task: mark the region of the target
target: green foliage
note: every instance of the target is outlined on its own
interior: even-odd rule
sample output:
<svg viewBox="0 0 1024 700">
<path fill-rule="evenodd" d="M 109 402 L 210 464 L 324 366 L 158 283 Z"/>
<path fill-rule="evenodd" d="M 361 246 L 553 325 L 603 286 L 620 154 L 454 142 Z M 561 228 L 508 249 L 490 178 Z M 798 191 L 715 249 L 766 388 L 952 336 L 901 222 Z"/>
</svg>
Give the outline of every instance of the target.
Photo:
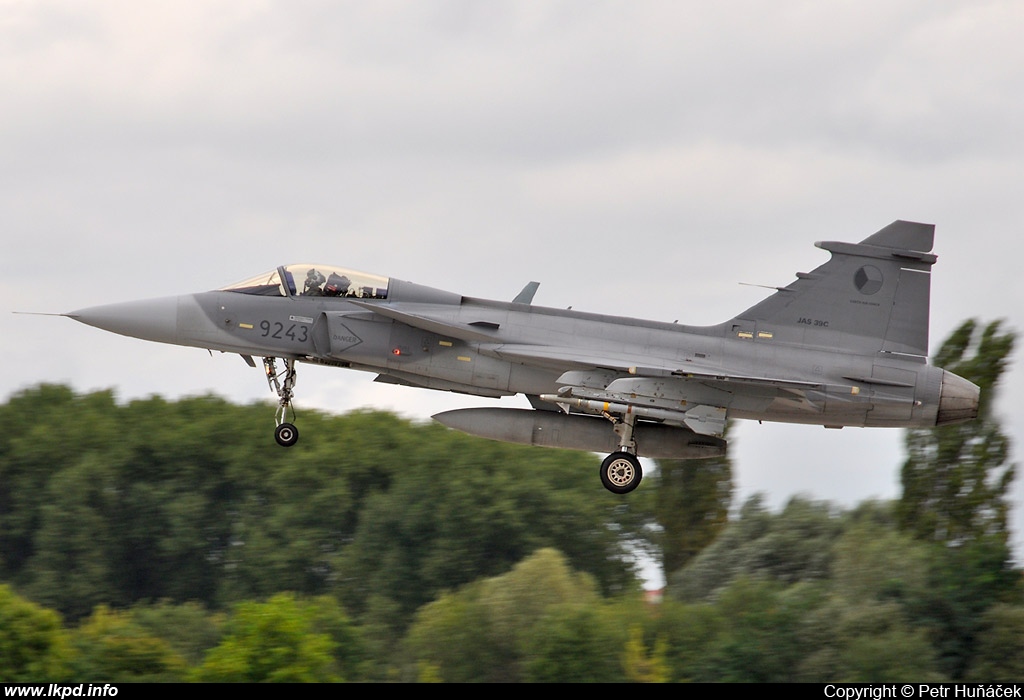
<svg viewBox="0 0 1024 700">
<path fill-rule="evenodd" d="M 638 675 L 644 675 L 645 679 L 660 677 L 664 664 L 657 651 L 649 656 L 640 638 L 632 649 L 624 638 L 621 626 L 609 613 L 605 605 L 592 603 L 588 605 L 571 604 L 554 606 L 531 628 L 531 633 L 523 644 L 523 680 L 530 682 L 595 683 L 608 683 L 623 682 L 631 677 L 628 664 L 635 663 Z"/>
<path fill-rule="evenodd" d="M 654 517 L 661 531 L 657 541 L 666 580 L 708 546 L 726 526 L 732 498 L 732 466 L 728 457 L 688 460 L 659 460 L 654 495 Z"/>
<path fill-rule="evenodd" d="M 669 681 L 669 671 L 666 659 L 667 644 L 665 638 L 659 637 L 655 642 L 653 648 L 649 653 L 644 643 L 642 629 L 640 625 L 633 624 L 630 628 L 630 639 L 626 642 L 622 665 L 628 677 L 635 682 L 654 683 L 663 683 Z"/>
<path fill-rule="evenodd" d="M 340 677 L 348 681 L 362 681 L 368 677 L 372 661 L 361 630 L 353 621 L 335 598 L 326 595 L 315 597 L 307 602 L 312 620 L 312 628 L 315 632 L 328 635 L 334 645 L 334 662 Z"/>
<path fill-rule="evenodd" d="M 835 508 L 827 503 L 810 501 L 800 497 L 792 498 L 781 513 L 773 514 L 765 509 L 760 496 L 754 495 L 740 509 L 739 518 L 730 524 L 719 537 L 689 564 L 670 579 L 668 593 L 678 599 L 690 601 L 705 600 L 740 576 L 769 579 L 785 584 L 828 579 L 832 562 L 832 546 L 843 528 Z"/>
<path fill-rule="evenodd" d="M 265 599 L 287 589 L 306 596 L 335 594 L 366 623 L 361 658 L 388 659 L 398 647 L 413 612 L 445 590 L 503 573 L 532 552 L 557 544 L 575 568 L 591 573 L 604 593 L 635 590 L 637 583 L 626 543 L 636 540 L 644 524 L 620 499 L 599 489 L 591 478 L 596 460 L 590 455 L 501 444 L 464 436 L 435 425 L 417 425 L 383 412 L 358 412 L 339 417 L 305 411 L 303 443 L 284 451 L 268 437 L 266 405 L 235 406 L 212 396 L 169 402 L 156 397 L 119 405 L 109 391 L 78 396 L 65 387 L 43 386 L 15 396 L 0 411 L 13 429 L 0 435 L 0 573 L 31 596 L 77 622 L 101 605 L 133 609 L 133 618 L 148 631 L 173 642 L 175 651 L 194 665 L 221 634 L 204 610 L 222 610 L 239 601 Z M 340 670 L 347 677 L 385 677 L 388 662 Z M 174 621 L 193 632 L 191 642 L 172 632 Z M 148 601 L 166 601 L 147 610 Z"/>
<path fill-rule="evenodd" d="M 479 599 L 488 611 L 488 618 L 494 632 L 501 638 L 510 640 L 520 648 L 530 635 L 530 630 L 554 606 L 570 603 L 584 604 L 596 602 L 598 598 L 597 588 L 592 577 L 586 574 L 572 571 L 564 555 L 553 549 L 542 549 L 523 560 L 507 573 L 484 581 Z"/>
<path fill-rule="evenodd" d="M 890 504 L 866 503 L 846 514 L 826 504 L 794 499 L 777 514 L 766 512 L 758 499 L 752 499 L 717 541 L 674 577 L 670 593 L 677 598 L 704 602 L 682 606 L 670 601 L 662 604 L 662 615 L 672 620 L 663 627 L 673 680 L 726 681 L 882 682 L 911 678 L 938 680 L 946 678 L 935 642 L 942 637 L 920 617 L 921 606 L 935 596 L 936 547 L 898 531 Z"/>
<path fill-rule="evenodd" d="M 362 650 L 358 635 L 335 601 L 327 597 L 304 600 L 283 592 L 264 603 L 242 603 L 237 606 L 227 625 L 226 635 L 218 646 L 211 650 L 195 673 L 195 680 L 206 682 L 326 682 L 344 680 L 346 669 L 357 679 L 361 676 Z"/>
<path fill-rule="evenodd" d="M 903 609 L 895 602 L 882 603 L 874 601 L 851 602 L 841 597 L 834 597 L 805 619 L 805 634 L 814 641 L 813 648 L 799 661 L 796 679 L 803 682 L 880 683 L 905 681 L 910 678 L 924 682 L 940 682 L 946 679 L 936 671 L 936 652 L 929 642 L 927 631 L 909 626 Z"/>
<path fill-rule="evenodd" d="M 932 561 L 935 555 L 932 547 L 895 528 L 890 504 L 867 503 L 845 516 L 845 527 L 833 546 L 832 589 L 834 594 L 853 604 L 893 601 L 905 605 L 927 594 L 931 586 L 930 580 Z"/>
<path fill-rule="evenodd" d="M 474 439 L 432 425 L 415 428 L 421 440 L 410 448 L 400 469 L 394 469 L 389 488 L 368 495 L 352 540 L 337 559 L 336 567 L 342 574 L 337 588 L 346 605 L 361 614 L 371 595 L 382 596 L 395 602 L 403 614 L 410 614 L 445 589 L 462 585 L 482 576 L 500 574 L 537 549 L 558 546 L 575 567 L 593 574 L 605 593 L 632 589 L 637 585 L 632 565 L 626 558 L 624 529 L 616 526 L 622 500 L 594 486 L 594 459 L 589 455 L 523 447 Z"/>
<path fill-rule="evenodd" d="M 943 344 L 934 358 L 934 363 L 978 385 L 981 391 L 978 417 L 974 422 L 910 430 L 906 439 L 908 456 L 901 473 L 903 489 L 898 512 L 901 526 L 919 538 L 956 545 L 990 535 L 1008 538 L 1008 505 L 1006 497 L 1016 469 L 1009 462 L 1009 443 L 991 409 L 999 380 L 1007 367 L 1016 337 L 1015 332 L 1001 332 L 1001 322 L 995 321 L 980 331 L 975 320 L 969 320 L 960 326 Z"/>
<path fill-rule="evenodd" d="M 73 642 L 77 652 L 73 664 L 73 678 L 87 682 L 106 682 L 181 681 L 186 668 L 186 661 L 175 653 L 166 641 L 153 636 L 132 620 L 130 614 L 113 610 L 104 605 L 99 605 L 74 633 Z"/>
<path fill-rule="evenodd" d="M 417 425 L 383 412 L 358 412 L 339 417 L 305 411 L 303 442 L 284 451 L 267 434 L 268 406 L 235 406 L 211 396 L 169 402 L 156 397 L 120 406 L 109 392 L 77 396 L 65 387 L 43 386 L 15 396 L 0 411 L 13 428 L 0 436 L 0 573 L 30 595 L 74 621 L 87 616 L 100 603 L 125 608 L 142 601 L 196 602 L 211 610 L 289 590 L 305 595 L 335 594 L 372 625 L 374 649 L 393 648 L 413 611 L 443 590 L 506 571 L 535 549 L 558 544 L 575 567 L 591 572 L 607 593 L 636 587 L 635 573 L 624 544 L 640 526 L 623 517 L 622 500 L 599 489 L 591 477 L 595 460 L 591 455 L 500 444 L 457 434 L 436 425 Z"/>
<path fill-rule="evenodd" d="M 0 585 L 0 683 L 34 683 L 63 680 L 69 677 L 67 663 L 69 651 L 68 640 L 59 615 L 54 611 L 45 609 L 19 596 L 8 585 Z"/>
<path fill-rule="evenodd" d="M 285 589 L 313 595 L 329 592 L 340 575 L 337 558 L 355 534 L 368 495 L 389 487 L 393 474 L 401 468 L 403 460 L 413 458 L 407 449 L 414 440 L 415 427 L 387 413 L 359 412 L 338 418 L 304 411 L 303 442 L 288 451 L 267 443 L 266 449 L 275 451 L 273 462 L 264 461 L 262 452 L 247 463 L 239 463 L 233 471 L 237 510 L 231 524 L 231 545 L 224 553 L 220 602 L 266 597 Z M 265 433 L 264 420 L 258 424 L 261 433 Z"/>
<path fill-rule="evenodd" d="M 1002 537 L 993 535 L 954 547 L 933 543 L 929 567 L 928 589 L 921 595 L 908 601 L 907 606 L 914 623 L 927 630 L 937 651 L 940 671 L 954 680 L 961 680 L 973 661 L 979 633 L 983 628 L 986 611 L 999 602 L 1020 602 L 1020 571 L 1013 569 L 1008 545 Z"/>
<path fill-rule="evenodd" d="M 45 385 L 20 393 L 0 408 L 0 419 L 6 428 L 0 435 L 0 579 L 19 582 L 35 550 L 34 541 L 39 529 L 44 505 L 51 501 L 47 486 L 54 474 L 97 451 L 116 449 L 118 435 L 113 397 L 109 392 L 94 393 L 84 397 L 77 396 L 66 386 Z"/>
<path fill-rule="evenodd" d="M 122 603 L 124 598 L 110 586 L 117 555 L 109 549 L 113 541 L 110 521 L 106 518 L 115 489 L 111 472 L 97 456 L 90 454 L 54 474 L 44 490 L 47 498 L 39 510 L 39 528 L 33 542 L 36 552 L 25 569 L 26 590 L 37 600 L 59 609 L 72 619 L 79 619 L 104 602 Z"/>
<path fill-rule="evenodd" d="M 576 653 L 567 657 L 568 639 L 576 640 L 601 628 L 593 610 L 600 602 L 592 577 L 570 570 L 564 555 L 546 548 L 525 559 L 506 574 L 476 582 L 456 592 L 445 594 L 419 611 L 406 639 L 408 651 L 417 662 L 426 662 L 443 680 L 451 682 L 472 682 L 515 681 L 527 678 L 551 680 L 559 672 L 572 673 L 577 680 L 587 664 L 596 664 L 596 677 L 592 671 L 588 679 L 610 680 L 608 668 L 618 669 L 617 654 L 609 668 L 607 655 L 616 645 L 589 643 L 576 647 Z M 606 626 L 603 631 L 615 632 Z"/>
<path fill-rule="evenodd" d="M 1015 332 L 1004 332 L 998 320 L 981 329 L 973 319 L 964 323 L 944 342 L 934 359 L 935 364 L 977 384 L 981 390 L 978 418 L 973 422 L 907 431 L 907 458 L 901 473 L 903 492 L 896 511 L 901 528 L 918 539 L 938 544 L 929 560 L 929 590 L 915 599 L 912 611 L 916 622 L 930 630 L 943 672 L 953 679 L 962 679 L 971 665 L 986 609 L 1010 596 L 1017 587 L 1019 577 L 1010 564 L 1007 495 L 1016 470 L 1009 460 L 1009 442 L 992 410 L 999 381 L 1007 367 L 1016 339 Z"/>
<path fill-rule="evenodd" d="M 981 626 L 977 639 L 976 653 L 971 667 L 965 680 L 977 682 L 1007 682 L 1018 683 L 1024 676 L 1024 606 L 1019 605 L 997 604 L 987 610 L 981 618 Z"/>
<path fill-rule="evenodd" d="M 463 587 L 457 593 L 446 593 L 424 607 L 417 613 L 405 639 L 405 643 L 419 670 L 418 677 L 429 671 L 429 678 L 452 682 L 515 681 L 514 671 L 506 668 L 512 660 L 510 647 L 506 640 L 496 639 L 491 631 L 487 612 L 480 600 L 480 582 Z"/>
<path fill-rule="evenodd" d="M 720 632 L 729 625 L 729 621 L 724 618 L 716 605 L 708 603 L 684 604 L 666 598 L 659 605 L 656 615 L 646 621 L 642 611 L 632 613 L 630 620 L 645 620 L 646 637 L 661 641 L 664 646 L 665 658 L 672 682 L 687 682 L 712 677 L 708 654 Z"/>
<path fill-rule="evenodd" d="M 794 682 L 797 665 L 811 650 L 802 635 L 804 617 L 820 600 L 819 590 L 804 583 L 786 587 L 774 581 L 750 579 L 742 575 L 721 591 L 715 606 L 723 623 L 717 631 L 693 680 L 702 681 L 751 682 Z"/>
<path fill-rule="evenodd" d="M 2 412 L 16 414 L 15 422 L 30 414 L 35 421 L 25 429 L 0 436 L 0 499 L 7 500 L 0 535 L 4 544 L 6 574 L 39 600 L 58 608 L 72 619 L 82 618 L 101 602 L 124 606 L 141 599 L 197 599 L 209 603 L 216 601 L 240 492 L 237 476 L 249 479 L 242 466 L 251 463 L 247 426 L 258 426 L 263 409 L 232 407 L 222 400 L 204 397 L 169 404 L 157 398 L 117 406 L 108 392 L 77 397 L 62 387 L 41 387 L 13 398 Z M 266 449 L 268 460 L 279 457 Z M 234 464 L 240 465 L 234 476 L 230 471 Z"/>
<path fill-rule="evenodd" d="M 194 602 L 175 604 L 165 600 L 154 604 L 142 603 L 132 606 L 130 612 L 133 623 L 150 635 L 166 641 L 176 654 L 180 655 L 191 666 L 198 665 L 207 651 L 218 644 L 221 638 L 225 617 L 223 613 L 211 615 L 201 606 Z"/>
</svg>

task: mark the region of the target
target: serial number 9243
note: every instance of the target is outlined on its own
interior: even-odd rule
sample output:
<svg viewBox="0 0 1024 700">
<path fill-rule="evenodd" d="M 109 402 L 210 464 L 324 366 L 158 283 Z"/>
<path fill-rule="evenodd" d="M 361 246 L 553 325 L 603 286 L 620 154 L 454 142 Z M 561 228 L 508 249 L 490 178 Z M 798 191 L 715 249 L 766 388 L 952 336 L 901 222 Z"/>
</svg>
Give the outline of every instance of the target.
<svg viewBox="0 0 1024 700">
<path fill-rule="evenodd" d="M 296 342 L 303 343 L 308 340 L 308 326 L 301 324 L 291 324 L 286 328 L 284 324 L 277 322 L 272 323 L 266 320 L 260 321 L 261 336 L 284 340 L 287 339 Z"/>
</svg>

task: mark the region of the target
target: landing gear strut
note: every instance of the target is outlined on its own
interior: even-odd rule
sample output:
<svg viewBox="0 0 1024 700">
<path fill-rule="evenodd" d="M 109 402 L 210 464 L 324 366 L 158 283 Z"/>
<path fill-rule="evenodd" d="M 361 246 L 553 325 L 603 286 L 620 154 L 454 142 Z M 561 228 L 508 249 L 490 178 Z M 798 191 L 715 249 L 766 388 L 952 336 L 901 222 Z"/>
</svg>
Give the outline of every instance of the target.
<svg viewBox="0 0 1024 700">
<path fill-rule="evenodd" d="M 284 372 L 279 376 L 276 363 L 276 358 L 266 356 L 263 361 L 269 385 L 272 390 L 276 392 L 279 398 L 279 403 L 275 416 L 276 427 L 275 432 L 275 439 L 280 446 L 289 447 L 295 444 L 298 440 L 299 435 L 298 430 L 294 424 L 287 421 L 290 413 L 294 421 L 294 409 L 290 408 L 293 395 L 293 390 L 296 380 L 295 359 L 284 359 Z"/>
<path fill-rule="evenodd" d="M 621 420 L 607 413 L 603 415 L 614 423 L 614 431 L 619 437 L 619 450 L 609 455 L 602 463 L 600 470 L 601 481 L 605 488 L 616 494 L 626 494 L 636 489 L 642 478 L 642 469 L 639 460 L 636 456 L 636 444 L 633 438 L 633 432 L 637 416 L 628 411 Z"/>
</svg>

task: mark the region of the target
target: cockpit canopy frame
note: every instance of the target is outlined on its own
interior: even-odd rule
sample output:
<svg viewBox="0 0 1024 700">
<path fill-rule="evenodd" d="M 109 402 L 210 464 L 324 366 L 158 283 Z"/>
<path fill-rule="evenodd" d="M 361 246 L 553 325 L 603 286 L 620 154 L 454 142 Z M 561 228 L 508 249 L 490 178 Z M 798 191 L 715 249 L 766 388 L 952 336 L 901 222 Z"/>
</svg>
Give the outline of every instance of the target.
<svg viewBox="0 0 1024 700">
<path fill-rule="evenodd" d="M 260 296 L 348 298 L 369 299 L 386 299 L 388 294 L 389 278 L 335 266 L 297 263 L 279 267 L 274 270 L 242 280 L 222 288 L 218 291 L 228 291 Z"/>
</svg>

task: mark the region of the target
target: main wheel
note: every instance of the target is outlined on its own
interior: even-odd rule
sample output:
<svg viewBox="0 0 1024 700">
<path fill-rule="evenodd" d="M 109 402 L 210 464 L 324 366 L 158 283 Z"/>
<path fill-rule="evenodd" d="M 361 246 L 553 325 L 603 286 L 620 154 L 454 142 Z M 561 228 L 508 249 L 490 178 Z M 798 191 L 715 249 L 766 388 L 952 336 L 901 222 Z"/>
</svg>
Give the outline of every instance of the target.
<svg viewBox="0 0 1024 700">
<path fill-rule="evenodd" d="M 275 439 L 279 445 L 286 447 L 293 446 L 298 440 L 299 434 L 296 426 L 290 423 L 281 423 L 275 430 Z"/>
<path fill-rule="evenodd" d="M 616 452 L 609 455 L 602 463 L 600 470 L 601 481 L 605 488 L 616 494 L 625 494 L 634 490 L 639 484 L 642 478 L 642 471 L 640 463 L 636 456 L 625 452 Z"/>
</svg>

